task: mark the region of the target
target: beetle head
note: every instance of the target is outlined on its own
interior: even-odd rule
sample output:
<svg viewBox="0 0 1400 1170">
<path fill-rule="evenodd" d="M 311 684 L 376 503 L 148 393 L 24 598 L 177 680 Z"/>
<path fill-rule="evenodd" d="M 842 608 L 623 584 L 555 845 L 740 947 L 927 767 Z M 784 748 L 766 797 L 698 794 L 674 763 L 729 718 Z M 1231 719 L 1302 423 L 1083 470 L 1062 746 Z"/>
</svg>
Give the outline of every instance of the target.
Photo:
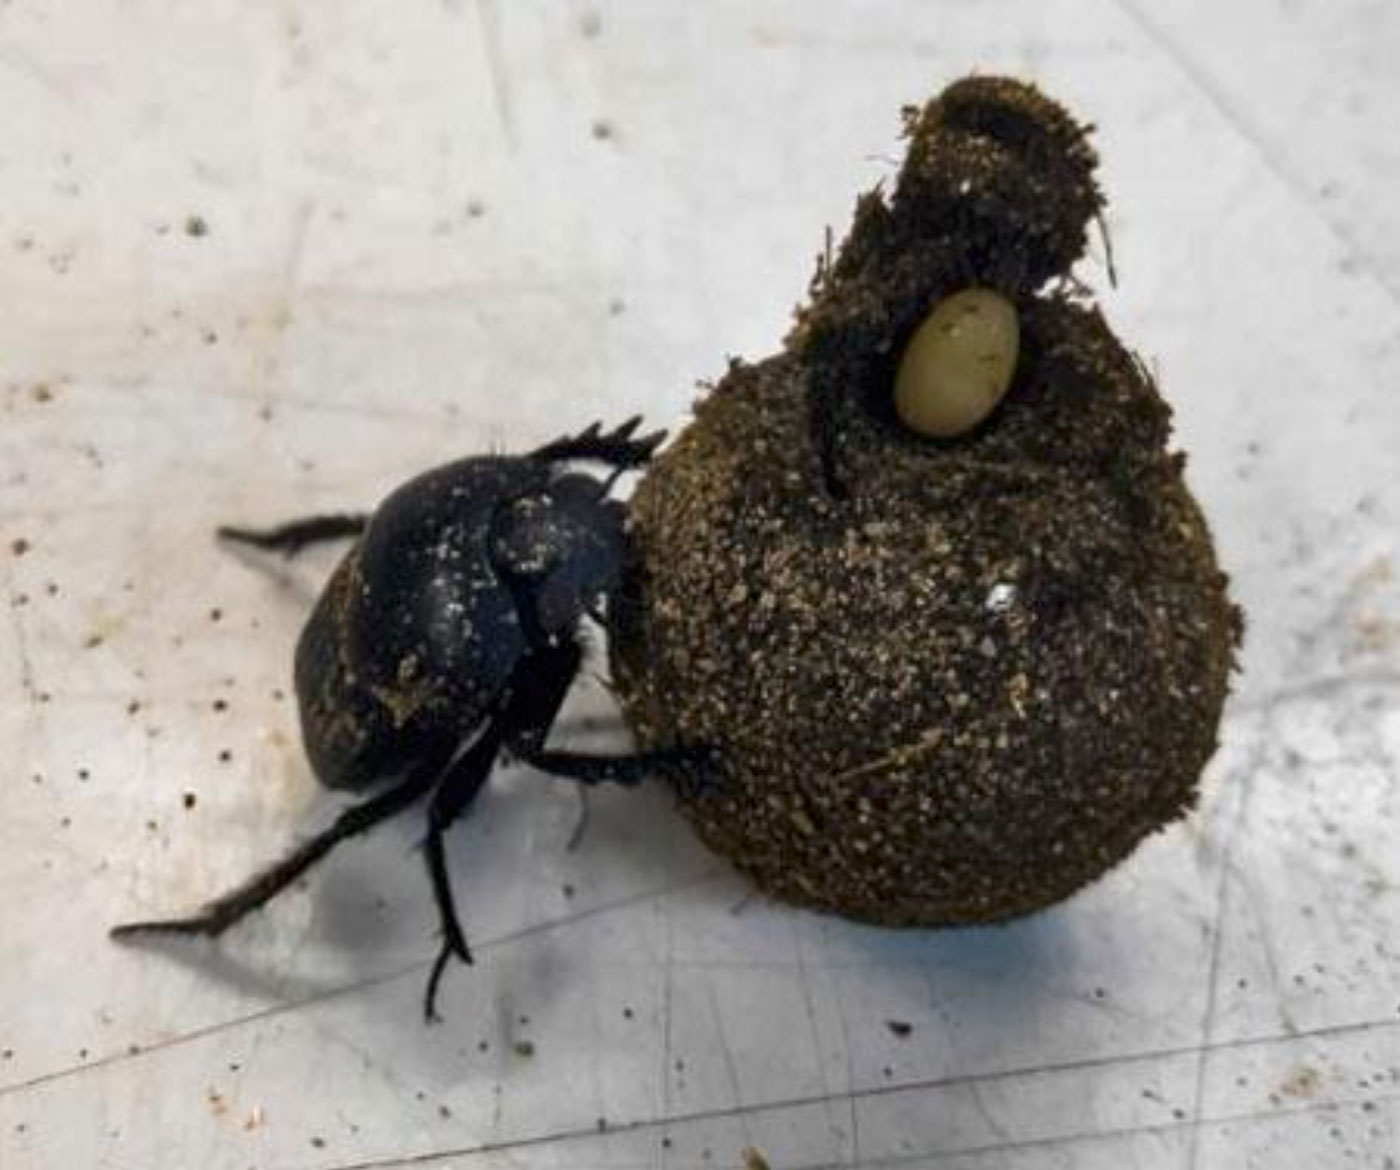
<svg viewBox="0 0 1400 1170">
<path fill-rule="evenodd" d="M 607 497 L 609 484 L 582 473 L 570 473 L 554 477 L 545 487 L 517 497 L 502 505 L 492 525 L 492 559 L 516 597 L 522 619 L 550 638 L 572 630 L 584 615 L 599 613 L 620 580 L 626 547 L 624 505 Z"/>
</svg>

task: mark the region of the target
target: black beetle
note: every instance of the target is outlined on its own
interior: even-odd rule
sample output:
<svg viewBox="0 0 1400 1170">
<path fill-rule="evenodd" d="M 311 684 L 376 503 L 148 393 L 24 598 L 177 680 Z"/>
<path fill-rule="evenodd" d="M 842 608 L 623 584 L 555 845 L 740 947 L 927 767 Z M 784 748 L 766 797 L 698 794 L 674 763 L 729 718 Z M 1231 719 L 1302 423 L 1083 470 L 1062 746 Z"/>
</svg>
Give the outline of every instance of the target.
<svg viewBox="0 0 1400 1170">
<path fill-rule="evenodd" d="M 599 424 L 523 455 L 470 457 L 419 475 L 390 494 L 372 515 L 317 516 L 267 530 L 219 529 L 223 539 L 291 555 L 308 544 L 344 537 L 358 537 L 329 580 L 301 635 L 296 652 L 295 677 L 305 749 L 319 780 L 335 789 L 380 789 L 276 863 L 190 917 L 125 924 L 112 929 L 114 939 L 157 933 L 218 935 L 289 885 L 341 841 L 367 830 L 430 793 L 425 854 L 444 935 L 425 992 L 425 1015 L 434 1020 L 438 983 L 451 956 L 473 962 L 454 904 L 443 848 L 444 831 L 470 806 L 503 750 L 541 770 L 583 782 L 636 784 L 655 765 L 693 755 L 684 749 L 605 757 L 548 749 L 544 740 L 581 665 L 580 621 L 587 615 L 602 623 L 609 598 L 620 585 L 626 554 L 625 509 L 608 494 L 623 471 L 644 465 L 664 438 L 664 431 L 636 437 L 639 417 L 606 434 Z M 596 461 L 613 469 L 606 481 L 569 469 L 572 461 Z"/>
</svg>

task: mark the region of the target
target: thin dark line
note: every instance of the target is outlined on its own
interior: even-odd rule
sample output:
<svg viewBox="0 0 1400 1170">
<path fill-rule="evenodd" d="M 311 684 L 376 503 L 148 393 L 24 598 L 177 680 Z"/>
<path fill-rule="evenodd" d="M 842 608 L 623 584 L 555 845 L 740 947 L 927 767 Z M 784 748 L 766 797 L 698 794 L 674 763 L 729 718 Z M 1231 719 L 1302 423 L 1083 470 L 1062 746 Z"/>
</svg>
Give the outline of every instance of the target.
<svg viewBox="0 0 1400 1170">
<path fill-rule="evenodd" d="M 385 1170 L 397 1166 L 422 1166 L 451 1157 L 470 1157 L 487 1153 L 502 1153 L 560 1142 L 579 1141 L 721 1120 L 742 1115 L 764 1114 L 827 1103 L 826 1096 L 807 1096 L 750 1106 L 715 1108 L 646 1121 L 631 1121 L 609 1126 L 604 1135 L 592 1124 L 500 1142 L 483 1142 L 473 1146 L 458 1146 L 419 1153 L 337 1164 L 332 1170 Z M 895 1156 L 864 1163 L 863 1170 L 873 1166 L 889 1166 L 933 1158 L 944 1159 L 1109 1139 L 1138 1134 L 1169 1134 L 1187 1129 L 1199 1130 L 1207 1125 L 1231 1125 L 1243 1121 L 1263 1121 L 1400 1101 L 1400 1093 L 1391 1093 L 1358 1101 L 1317 1101 L 1292 1107 L 1276 1107 L 1198 1120 L 1167 1121 L 1157 1125 L 1127 1125 L 1110 1129 L 1090 1129 L 1048 1138 L 1034 1138 Z M 917 1090 L 986 1083 L 1020 1074 L 999 1072 L 961 1078 L 937 1078 L 908 1085 L 876 1087 L 855 1095 L 862 1101 Z M 1076 1065 L 1048 1065 L 1032 1072 L 1057 1072 L 1089 1066 L 1115 1063 L 1110 1061 L 1086 1061 Z M 847 1162 L 810 1163 L 800 1170 L 847 1170 Z"/>
<path fill-rule="evenodd" d="M 1210 1055 L 1210 1046 L 1216 1023 L 1220 964 L 1223 945 L 1223 925 L 1228 909 L 1231 872 L 1227 853 L 1221 860 L 1221 873 L 1217 885 L 1216 900 L 1206 992 L 1206 1001 L 1201 1022 L 1201 1040 L 1196 1056 L 1193 1080 L 1191 1117 L 1199 1123 L 1203 1111 L 1207 1068 Z M 1188 1160 L 1189 1170 L 1197 1170 L 1199 1151 L 1199 1128 L 1193 1130 Z M 1240 799 L 1241 810 L 1236 813 L 1230 836 L 1238 831 L 1243 819 L 1243 810 L 1246 794 L 1242 793 Z"/>
<path fill-rule="evenodd" d="M 809 1034 L 813 1045 L 813 1054 L 816 1061 L 818 1075 L 824 1096 L 834 1097 L 827 1070 L 822 1033 L 818 1023 L 806 959 L 802 919 L 794 918 L 792 928 L 798 980 L 802 993 Z M 825 1120 L 832 1137 L 837 1131 L 833 1112 L 829 1104 L 825 1112 Z"/>
<path fill-rule="evenodd" d="M 495 108 L 504 137 L 513 151 L 518 147 L 518 132 L 511 83 L 511 73 L 505 58 L 501 30 L 500 14 L 493 0 L 476 0 L 476 11 L 483 42 L 483 49 L 491 77 Z"/>
<path fill-rule="evenodd" d="M 179 1047 L 236 1028 L 379 987 L 421 972 L 432 963 L 433 959 L 421 959 L 390 971 L 337 987 L 331 988 L 202 1027 L 165 1040 L 41 1074 L 31 1078 L 0 1087 L 0 1099 L 28 1089 L 144 1057 L 152 1053 Z M 569 917 L 531 925 L 473 946 L 475 951 L 484 953 L 525 939 L 555 931 L 619 909 L 668 896 L 681 890 L 706 883 L 724 875 L 725 871 L 713 868 L 661 889 L 643 892 L 583 910 Z"/>
<path fill-rule="evenodd" d="M 1217 882 L 1205 1007 L 1202 1016 L 1201 1034 L 1194 1073 L 1191 1117 L 1200 1120 L 1204 1106 L 1207 1071 L 1218 1014 L 1220 973 L 1225 921 L 1231 906 L 1230 892 L 1234 875 L 1233 859 L 1236 842 L 1246 823 L 1259 772 L 1271 741 L 1266 729 L 1260 736 L 1240 770 L 1239 795 L 1233 818 L 1223 840 L 1219 857 L 1220 873 Z M 1188 1170 L 1196 1170 L 1199 1163 L 1200 1128 L 1192 1129 L 1188 1158 Z M 1265 711 L 1266 728 L 1271 721 L 1273 713 L 1272 709 Z"/>
<path fill-rule="evenodd" d="M 582 1126 L 517 1138 L 339 1165 L 334 1170 L 382 1170 L 397 1166 L 420 1166 L 441 1159 L 524 1149 L 551 1143 L 684 1125 L 821 1105 L 847 1095 L 814 1094 L 743 1106 L 727 1106 L 659 1118 L 611 1124 L 604 1135 L 594 1126 Z M 1055 1064 L 961 1076 L 939 1077 L 896 1085 L 877 1085 L 850 1095 L 854 1099 L 865 1101 L 908 1093 L 993 1084 L 1026 1077 L 1083 1071 L 1190 1056 L 1198 1050 L 1191 1045 L 1151 1052 L 1062 1062 Z M 916 1155 L 921 1158 L 947 1157 L 1138 1133 L 1166 1132 L 1345 1107 L 1352 1103 L 1323 1102 L 1292 1109 L 1273 1109 L 1207 1119 L 1186 1119 L 1154 1126 L 1125 1127 L 1115 1130 L 1091 1131 L 1059 1138 L 1034 1139 Z M 1305 1040 L 1400 1028 L 1400 1020 L 1389 1018 L 1371 1022 L 1327 1026 L 1303 1034 L 1283 1034 L 1232 1040 L 1213 1046 L 1211 1052 L 1223 1052 Z M 1367 1098 L 1371 1102 L 1400 1101 L 1400 1093 Z M 844 1163 L 823 1163 L 806 1168 L 810 1170 L 843 1167 Z"/>
<path fill-rule="evenodd" d="M 734 1101 L 733 1116 L 746 1118 L 750 1107 L 744 1104 L 742 1090 L 737 1067 L 729 1041 L 713 979 L 708 978 L 704 981 L 707 996 L 714 1019 L 715 1032 L 718 1039 L 730 1089 Z M 749 1137 L 746 1125 L 743 1135 L 747 1145 Z"/>
<path fill-rule="evenodd" d="M 1196 1131 L 1208 1126 L 1216 1127 L 1341 1111 L 1348 1109 L 1362 1109 L 1366 1104 L 1380 1105 L 1400 1101 L 1400 1093 L 1393 1093 L 1354 1102 L 1325 1101 L 1227 1114 L 1197 1122 L 1190 1119 L 1169 1121 L 1150 1125 L 1117 1127 L 1094 1131 L 1083 1131 L 1052 1137 L 1034 1138 L 915 1153 L 892 1155 L 866 1163 L 862 1170 L 873 1170 L 877 1167 L 895 1167 L 915 1162 L 926 1164 L 930 1159 L 938 1161 L 1043 1148 L 1067 1147 L 1078 1143 L 1099 1142 L 1139 1135 L 1166 1135 L 1190 1128 Z M 847 1170 L 842 1163 L 810 1163 L 790 1170 Z M 333 1170 L 359 1170 L 355 1167 L 337 1167 Z"/>
<path fill-rule="evenodd" d="M 31 703 L 39 703 L 40 696 L 36 685 L 26 626 L 19 607 L 11 603 L 9 607 L 12 629 L 19 661 L 21 690 L 25 698 Z M 19 591 L 14 586 L 14 569 L 8 569 L 6 573 L 6 597 L 12 599 Z"/>
<path fill-rule="evenodd" d="M 674 924 L 669 908 L 663 903 L 661 908 L 664 921 L 664 971 L 662 991 L 663 1007 L 663 1056 L 661 1072 L 662 1102 L 662 1115 L 669 1115 L 672 1104 L 673 1094 L 672 1068 L 673 1052 L 674 960 Z M 663 1147 L 662 1162 L 663 1170 L 668 1159 Z"/>
</svg>

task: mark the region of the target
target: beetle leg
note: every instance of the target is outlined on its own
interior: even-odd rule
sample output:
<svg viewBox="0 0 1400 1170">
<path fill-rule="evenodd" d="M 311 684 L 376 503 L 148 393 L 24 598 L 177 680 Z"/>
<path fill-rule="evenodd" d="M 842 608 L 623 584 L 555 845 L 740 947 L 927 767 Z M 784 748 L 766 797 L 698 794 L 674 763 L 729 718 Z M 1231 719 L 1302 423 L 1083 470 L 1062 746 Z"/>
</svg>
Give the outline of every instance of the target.
<svg viewBox="0 0 1400 1170">
<path fill-rule="evenodd" d="M 496 715 L 466 751 L 443 775 L 433 795 L 428 812 L 428 832 L 424 845 L 430 881 L 442 927 L 442 944 L 433 964 L 425 990 L 424 1013 L 429 1022 L 440 1020 L 435 1007 L 438 988 L 447 964 L 454 955 L 469 966 L 474 962 L 456 910 L 443 844 L 444 833 L 471 804 L 488 778 L 504 735 L 503 716 Z"/>
<path fill-rule="evenodd" d="M 118 939 L 150 934 L 199 934 L 216 937 L 254 910 L 266 903 L 319 861 L 343 840 L 361 833 L 401 811 L 429 790 L 442 772 L 444 758 L 439 752 L 420 763 L 400 783 L 384 792 L 346 810 L 325 830 L 298 846 L 281 860 L 208 905 L 202 913 L 190 917 L 129 923 L 114 927 L 110 932 L 111 937 Z"/>
<path fill-rule="evenodd" d="M 660 430 L 632 438 L 641 423 L 641 416 L 634 416 L 611 432 L 603 433 L 598 422 L 576 435 L 563 437 L 536 449 L 529 457 L 543 461 L 594 460 L 622 469 L 640 467 L 647 463 L 666 436 L 666 431 Z"/>
<path fill-rule="evenodd" d="M 270 551 L 278 551 L 288 558 L 294 557 L 305 546 L 337 539 L 358 536 L 366 527 L 369 517 L 365 514 L 333 514 L 301 518 L 267 529 L 249 529 L 232 526 L 221 526 L 216 531 L 217 538 Z"/>
<path fill-rule="evenodd" d="M 612 782 L 632 787 L 659 769 L 709 757 L 703 749 L 679 747 L 616 755 L 606 755 L 545 748 L 546 739 L 581 663 L 582 651 L 576 643 L 564 643 L 557 647 L 539 646 L 524 661 L 514 692 L 512 728 L 504 743 L 513 756 L 541 771 L 589 785 Z"/>
<path fill-rule="evenodd" d="M 516 741 L 510 745 L 514 755 L 538 770 L 591 786 L 603 783 L 615 783 L 626 786 L 635 786 L 660 767 L 686 761 L 695 755 L 687 749 L 663 749 L 620 755 L 608 755 L 536 748 L 525 742 Z"/>
</svg>

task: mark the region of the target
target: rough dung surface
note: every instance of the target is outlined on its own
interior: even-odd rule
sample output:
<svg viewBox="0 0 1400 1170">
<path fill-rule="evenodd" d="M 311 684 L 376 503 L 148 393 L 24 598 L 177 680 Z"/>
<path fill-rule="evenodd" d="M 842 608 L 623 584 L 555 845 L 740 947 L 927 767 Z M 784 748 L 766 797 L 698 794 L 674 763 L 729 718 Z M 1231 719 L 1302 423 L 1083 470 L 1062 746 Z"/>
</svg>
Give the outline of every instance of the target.
<svg viewBox="0 0 1400 1170">
<path fill-rule="evenodd" d="M 1144 837 L 1188 810 L 1212 750 L 1240 628 L 1202 516 L 1182 481 L 1183 458 L 1168 451 L 1169 411 L 1141 364 L 1114 338 L 1100 314 L 1064 293 L 1034 290 L 1082 250 L 1084 225 L 1100 206 L 1082 133 L 1050 102 L 1015 82 L 961 82 L 911 120 L 914 142 L 894 196 L 867 195 L 839 260 L 821 272 L 785 352 L 755 365 L 736 364 L 641 483 L 631 505 L 636 558 L 628 591 L 613 620 L 614 671 L 625 708 L 642 746 L 701 742 L 715 749 L 716 786 L 681 803 L 703 838 L 773 895 L 859 919 L 906 926 L 988 922 L 1020 915 L 1061 899 L 1123 858 Z M 904 433 L 873 403 L 907 333 L 934 297 L 963 282 L 999 286 L 1019 304 L 1024 346 L 1012 389 L 988 423 L 968 437 L 938 444 Z M 958 142 L 947 139 L 948 95 L 971 87 L 991 106 L 1010 106 L 1048 128 L 1063 158 L 1026 162 L 1030 179 L 1002 181 L 1001 225 L 984 226 L 982 259 L 969 259 L 961 236 L 970 216 L 946 211 L 949 190 L 964 190 Z M 837 426 L 848 499 L 824 491 L 810 406 L 822 394 Z M 1062 176 L 1065 196 L 1047 207 L 1042 175 Z M 1015 196 L 1033 190 L 1034 219 L 1019 218 Z M 946 182 L 919 182 L 934 157 Z M 986 152 L 974 142 L 971 170 L 985 169 Z M 922 258 L 916 272 L 899 261 L 913 248 Z M 1026 132 L 1035 155 L 1045 134 Z"/>
</svg>

